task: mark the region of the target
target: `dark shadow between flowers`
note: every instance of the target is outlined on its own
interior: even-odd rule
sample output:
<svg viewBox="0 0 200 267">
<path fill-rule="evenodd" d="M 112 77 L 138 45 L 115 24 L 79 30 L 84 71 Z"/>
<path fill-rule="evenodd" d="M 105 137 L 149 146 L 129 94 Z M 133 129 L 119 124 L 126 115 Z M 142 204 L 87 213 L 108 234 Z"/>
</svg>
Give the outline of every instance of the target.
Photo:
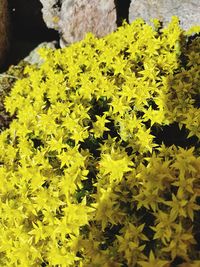
<svg viewBox="0 0 200 267">
<path fill-rule="evenodd" d="M 184 148 L 189 148 L 193 146 L 195 146 L 195 148 L 198 148 L 200 145 L 198 142 L 198 138 L 195 136 L 188 138 L 187 137 L 189 131 L 188 131 L 184 125 L 182 128 L 183 129 L 180 129 L 178 123 L 174 122 L 173 124 L 168 125 L 157 128 L 156 126 L 152 126 L 152 133 L 155 137 L 155 143 L 160 145 L 163 143 L 162 142 L 168 147 L 175 145 Z"/>
</svg>

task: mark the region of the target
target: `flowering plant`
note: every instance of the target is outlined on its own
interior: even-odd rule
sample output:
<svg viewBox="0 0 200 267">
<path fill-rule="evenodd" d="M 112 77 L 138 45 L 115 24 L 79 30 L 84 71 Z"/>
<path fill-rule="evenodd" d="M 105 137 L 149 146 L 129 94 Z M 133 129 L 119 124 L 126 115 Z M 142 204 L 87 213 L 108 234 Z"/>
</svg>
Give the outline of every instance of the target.
<svg viewBox="0 0 200 267">
<path fill-rule="evenodd" d="M 1 266 L 59 266 L 63 267 L 78 266 L 90 267 L 105 266 L 156 266 L 167 267 L 179 257 L 183 262 L 199 264 L 199 260 L 197 230 L 199 226 L 200 168 L 199 146 L 200 132 L 200 114 L 197 100 L 199 96 L 199 79 L 200 69 L 199 38 L 190 41 L 190 32 L 185 32 L 180 28 L 177 17 L 173 17 L 167 28 L 161 28 L 158 21 L 154 19 L 154 26 L 147 25 L 142 19 L 135 20 L 131 25 L 125 24 L 115 32 L 99 40 L 89 32 L 85 39 L 66 48 L 55 50 L 42 49 L 40 52 L 45 61 L 40 67 L 28 66 L 24 72 L 25 78 L 18 80 L 5 100 L 5 108 L 14 117 L 9 127 L 0 133 L 0 211 L 0 262 Z M 169 145 L 159 138 L 163 129 L 175 124 L 186 133 L 186 145 Z"/>
</svg>

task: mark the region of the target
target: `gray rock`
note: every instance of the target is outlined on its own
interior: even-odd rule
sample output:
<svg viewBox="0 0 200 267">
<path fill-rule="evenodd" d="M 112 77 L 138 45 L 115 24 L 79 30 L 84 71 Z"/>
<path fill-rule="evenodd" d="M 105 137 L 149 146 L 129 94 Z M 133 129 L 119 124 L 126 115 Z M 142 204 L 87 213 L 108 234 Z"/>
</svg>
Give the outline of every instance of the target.
<svg viewBox="0 0 200 267">
<path fill-rule="evenodd" d="M 8 38 L 9 32 L 9 26 L 8 9 L 8 5 L 7 0 L 0 0 L 0 66 L 2 66 L 5 61 L 6 55 L 7 50 L 8 52 L 9 40 L 9 36 Z"/>
<path fill-rule="evenodd" d="M 43 11 L 43 17 L 45 22 L 48 27 L 58 30 L 61 36 L 63 44 L 62 46 L 79 41 L 84 38 L 84 37 L 87 32 L 91 32 L 98 37 L 102 37 L 112 32 L 117 28 L 116 21 L 116 10 L 114 0 L 59 0 L 60 4 L 58 5 L 56 0 L 40 0 L 43 6 L 42 13 Z"/>
<path fill-rule="evenodd" d="M 32 51 L 31 52 L 28 56 L 23 59 L 26 62 L 30 64 L 34 64 L 41 65 L 43 63 L 43 59 L 40 56 L 38 52 L 38 49 L 42 48 L 46 48 L 55 49 L 57 45 L 57 42 L 55 41 L 51 42 L 44 42 L 40 44 Z"/>
<path fill-rule="evenodd" d="M 171 20 L 171 16 L 178 16 L 180 20 L 180 24 L 182 28 L 186 30 L 195 25 L 200 25 L 200 0 L 132 0 L 129 11 L 129 21 L 131 22 L 137 18 L 142 17 L 145 21 L 150 22 L 150 18 L 157 18 L 164 22 L 163 23 L 165 26 Z"/>
</svg>

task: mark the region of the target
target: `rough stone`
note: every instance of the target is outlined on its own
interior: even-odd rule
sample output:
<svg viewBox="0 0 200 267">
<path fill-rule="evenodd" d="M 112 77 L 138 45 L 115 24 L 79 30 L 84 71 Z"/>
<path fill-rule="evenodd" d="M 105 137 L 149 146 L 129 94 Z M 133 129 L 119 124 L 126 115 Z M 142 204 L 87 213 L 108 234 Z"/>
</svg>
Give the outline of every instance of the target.
<svg viewBox="0 0 200 267">
<path fill-rule="evenodd" d="M 7 50 L 8 52 L 9 40 L 9 36 L 8 38 L 9 32 L 9 22 L 8 11 L 8 7 L 7 0 L 0 0 L 0 67 L 4 64 L 6 56 Z"/>
<path fill-rule="evenodd" d="M 116 19 L 116 9 L 115 5 L 114 0 L 59 0 L 61 1 L 53 0 L 40 0 L 43 6 L 42 13 L 43 11 L 43 17 L 46 24 L 49 28 L 53 28 L 59 31 L 62 41 L 63 45 L 62 46 L 79 41 L 84 38 L 84 37 L 87 32 L 91 32 L 98 37 L 102 37 L 112 32 L 117 28 Z"/>
<path fill-rule="evenodd" d="M 23 59 L 26 62 L 30 64 L 34 64 L 41 65 L 43 63 L 43 59 L 41 57 L 38 52 L 38 49 L 43 48 L 45 48 L 56 49 L 57 43 L 56 41 L 51 41 L 53 42 L 44 42 L 40 44 L 33 50 L 31 52 L 28 56 Z"/>
<path fill-rule="evenodd" d="M 132 0 L 129 11 L 129 22 L 131 22 L 137 18 L 142 17 L 145 21 L 150 22 L 150 18 L 156 18 L 160 19 L 165 26 L 171 20 L 171 16 L 178 16 L 180 20 L 180 24 L 182 28 L 186 30 L 195 25 L 200 25 L 200 4 L 199 0 L 144 0 Z"/>
</svg>

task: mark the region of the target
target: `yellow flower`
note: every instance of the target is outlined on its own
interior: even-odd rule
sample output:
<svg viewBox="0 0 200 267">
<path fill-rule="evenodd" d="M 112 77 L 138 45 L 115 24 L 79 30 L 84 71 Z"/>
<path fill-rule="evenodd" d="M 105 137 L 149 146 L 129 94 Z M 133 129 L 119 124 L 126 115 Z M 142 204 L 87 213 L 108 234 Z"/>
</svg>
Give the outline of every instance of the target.
<svg viewBox="0 0 200 267">
<path fill-rule="evenodd" d="M 127 172 L 132 170 L 133 163 L 127 155 L 126 153 L 120 154 L 120 152 L 113 149 L 111 149 L 111 154 L 103 154 L 101 160 L 99 161 L 100 169 L 100 173 L 105 176 L 105 175 L 109 174 L 109 179 L 111 183 L 116 182 L 118 183 L 122 181 L 123 175 Z"/>
<path fill-rule="evenodd" d="M 96 115 L 96 119 L 97 119 L 93 124 L 93 128 L 89 131 L 92 133 L 94 133 L 94 137 L 97 138 L 99 138 L 103 136 L 104 131 L 109 131 L 109 128 L 105 127 L 105 124 L 109 122 L 110 121 L 106 119 L 107 115 L 105 112 L 103 116 L 100 116 Z"/>
<path fill-rule="evenodd" d="M 144 267 L 170 267 L 170 261 L 160 259 L 155 257 L 155 256 L 152 250 L 151 249 L 149 256 L 149 260 L 147 261 L 138 261 L 139 266 Z"/>
</svg>

